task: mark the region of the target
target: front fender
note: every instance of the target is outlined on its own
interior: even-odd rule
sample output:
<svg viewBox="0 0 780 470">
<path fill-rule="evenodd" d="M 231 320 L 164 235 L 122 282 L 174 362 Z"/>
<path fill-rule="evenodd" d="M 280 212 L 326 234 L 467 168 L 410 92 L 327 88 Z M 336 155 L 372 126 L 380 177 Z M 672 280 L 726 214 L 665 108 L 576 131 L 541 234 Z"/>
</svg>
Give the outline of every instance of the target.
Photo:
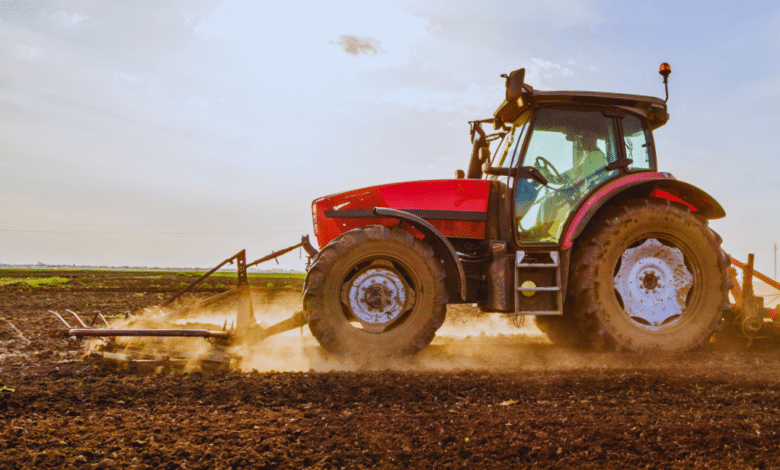
<svg viewBox="0 0 780 470">
<path fill-rule="evenodd" d="M 424 235 L 425 240 L 441 258 L 446 273 L 447 290 L 451 297 L 459 297 L 460 301 L 466 299 L 466 283 L 465 272 L 455 249 L 446 237 L 430 223 L 418 216 L 407 211 L 382 207 L 376 207 L 372 209 L 361 209 L 346 211 L 332 210 L 330 217 L 340 218 L 340 212 L 348 212 L 348 217 L 355 218 L 392 218 L 405 222 Z"/>
<path fill-rule="evenodd" d="M 725 210 L 712 196 L 696 186 L 676 180 L 670 173 L 648 172 L 624 176 L 608 183 L 595 191 L 580 207 L 571 218 L 563 238 L 562 249 L 569 249 L 596 213 L 609 202 L 645 197 L 651 197 L 665 199 L 687 206 L 694 213 L 708 219 L 717 219 L 725 216 Z"/>
</svg>

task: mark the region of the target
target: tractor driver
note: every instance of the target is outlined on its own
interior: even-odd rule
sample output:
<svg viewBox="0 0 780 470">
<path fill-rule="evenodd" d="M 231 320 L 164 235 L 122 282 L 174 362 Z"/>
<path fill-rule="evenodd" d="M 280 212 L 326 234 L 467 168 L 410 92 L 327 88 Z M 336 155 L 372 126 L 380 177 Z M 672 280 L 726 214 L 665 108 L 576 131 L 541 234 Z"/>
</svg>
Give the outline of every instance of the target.
<svg viewBox="0 0 780 470">
<path fill-rule="evenodd" d="M 598 148 L 596 135 L 590 134 L 584 134 L 578 139 L 573 158 L 573 167 L 569 172 L 568 178 L 572 183 L 586 178 L 607 166 L 608 161 L 604 153 Z"/>
</svg>

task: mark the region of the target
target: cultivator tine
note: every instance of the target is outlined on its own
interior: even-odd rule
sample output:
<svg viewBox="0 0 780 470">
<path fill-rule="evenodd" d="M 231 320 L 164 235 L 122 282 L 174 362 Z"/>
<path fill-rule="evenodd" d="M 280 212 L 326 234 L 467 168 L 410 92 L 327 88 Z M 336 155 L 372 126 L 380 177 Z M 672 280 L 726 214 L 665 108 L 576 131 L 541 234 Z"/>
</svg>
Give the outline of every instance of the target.
<svg viewBox="0 0 780 470">
<path fill-rule="evenodd" d="M 54 311 L 50 310 L 46 311 L 53 315 L 63 324 L 69 329 L 73 329 L 72 328 L 62 316 L 58 313 Z"/>
<path fill-rule="evenodd" d="M 87 326 L 78 315 L 74 312 L 68 309 L 65 309 L 65 311 L 73 316 L 82 328 L 88 328 Z"/>
<path fill-rule="evenodd" d="M 94 324 L 99 317 L 107 328 L 109 325 L 107 321 L 103 315 L 100 312 L 96 312 L 96 313 L 91 322 L 89 326 L 91 329 L 94 325 Z"/>
</svg>

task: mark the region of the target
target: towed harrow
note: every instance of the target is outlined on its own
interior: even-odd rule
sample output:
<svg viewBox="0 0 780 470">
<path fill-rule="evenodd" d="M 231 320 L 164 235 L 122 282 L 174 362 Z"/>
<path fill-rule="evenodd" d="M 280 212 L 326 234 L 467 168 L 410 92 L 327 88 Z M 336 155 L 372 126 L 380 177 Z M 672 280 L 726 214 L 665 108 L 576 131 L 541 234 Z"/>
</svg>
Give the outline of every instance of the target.
<svg viewBox="0 0 780 470">
<path fill-rule="evenodd" d="M 746 339 L 748 348 L 758 339 L 766 339 L 775 340 L 780 338 L 780 303 L 773 308 L 764 307 L 764 297 L 755 295 L 753 281 L 754 277 L 762 281 L 771 287 L 780 291 L 780 283 L 766 275 L 754 269 L 754 254 L 750 253 L 747 263 L 743 263 L 729 256 L 732 264 L 729 268 L 729 272 L 733 285 L 731 292 L 734 299 L 730 310 L 726 312 L 724 319 L 723 332 L 729 336 Z M 742 286 L 738 280 L 736 267 L 742 271 Z"/>
<path fill-rule="evenodd" d="M 75 338 L 109 338 L 113 341 L 117 337 L 156 337 L 203 338 L 218 346 L 234 345 L 248 340 L 257 341 L 304 326 L 307 322 L 302 310 L 294 313 L 291 317 L 267 327 L 262 327 L 257 323 L 252 302 L 248 274 L 249 268 L 277 258 L 298 248 L 307 252 L 309 264 L 318 251 L 310 244 L 308 236 L 303 236 L 300 243 L 277 251 L 251 262 L 247 262 L 245 249 L 223 261 L 159 305 L 146 311 L 153 316 L 162 314 L 166 317 L 180 318 L 190 312 L 207 309 L 229 301 L 236 301 L 236 320 L 228 329 L 227 320 L 221 330 L 177 328 L 112 328 L 101 313 L 96 313 L 88 324 L 76 312 L 66 309 L 65 313 L 76 321 L 75 328 L 58 312 L 51 310 L 47 311 L 66 327 L 65 336 Z M 196 356 L 188 352 L 131 348 L 122 348 L 118 350 L 115 344 L 105 350 L 97 352 L 104 360 L 128 364 L 135 367 L 173 365 L 196 361 L 203 366 L 228 367 L 233 357 L 218 348 Z M 178 310 L 171 310 L 170 306 L 223 267 L 236 263 L 237 280 L 234 288 Z M 125 318 L 133 319 L 132 314 L 128 313 Z M 102 326 L 96 328 L 99 319 Z"/>
</svg>

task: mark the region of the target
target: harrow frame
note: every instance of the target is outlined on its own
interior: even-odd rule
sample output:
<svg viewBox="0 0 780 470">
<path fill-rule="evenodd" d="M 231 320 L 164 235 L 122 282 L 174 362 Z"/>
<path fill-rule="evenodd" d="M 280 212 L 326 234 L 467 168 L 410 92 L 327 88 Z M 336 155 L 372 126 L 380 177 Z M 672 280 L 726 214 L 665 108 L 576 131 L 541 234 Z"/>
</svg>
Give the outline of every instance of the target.
<svg viewBox="0 0 780 470">
<path fill-rule="evenodd" d="M 111 328 L 108 322 L 101 313 L 96 313 L 88 326 L 76 312 L 66 309 L 65 312 L 75 318 L 77 328 L 67 322 L 60 313 L 52 310 L 46 311 L 61 322 L 68 329 L 63 333 L 69 337 L 81 338 L 100 337 L 108 338 L 125 337 L 188 337 L 213 338 L 228 344 L 238 343 L 247 338 L 258 340 L 303 326 L 308 322 L 302 311 L 296 312 L 289 318 L 264 329 L 257 324 L 251 299 L 251 293 L 248 278 L 248 268 L 277 258 L 298 248 L 305 250 L 308 256 L 307 267 L 318 252 L 310 243 L 308 235 L 304 235 L 298 244 L 273 252 L 268 255 L 251 262 L 246 262 L 246 250 L 242 250 L 223 261 L 156 307 L 158 311 L 166 308 L 178 299 L 193 289 L 226 265 L 235 263 L 237 270 L 237 282 L 235 288 L 208 298 L 193 305 L 171 312 L 170 315 L 182 316 L 188 312 L 212 306 L 238 296 L 238 304 L 236 320 L 229 330 L 226 322 L 221 330 L 193 329 L 125 329 Z M 99 318 L 106 327 L 92 328 Z"/>
</svg>

